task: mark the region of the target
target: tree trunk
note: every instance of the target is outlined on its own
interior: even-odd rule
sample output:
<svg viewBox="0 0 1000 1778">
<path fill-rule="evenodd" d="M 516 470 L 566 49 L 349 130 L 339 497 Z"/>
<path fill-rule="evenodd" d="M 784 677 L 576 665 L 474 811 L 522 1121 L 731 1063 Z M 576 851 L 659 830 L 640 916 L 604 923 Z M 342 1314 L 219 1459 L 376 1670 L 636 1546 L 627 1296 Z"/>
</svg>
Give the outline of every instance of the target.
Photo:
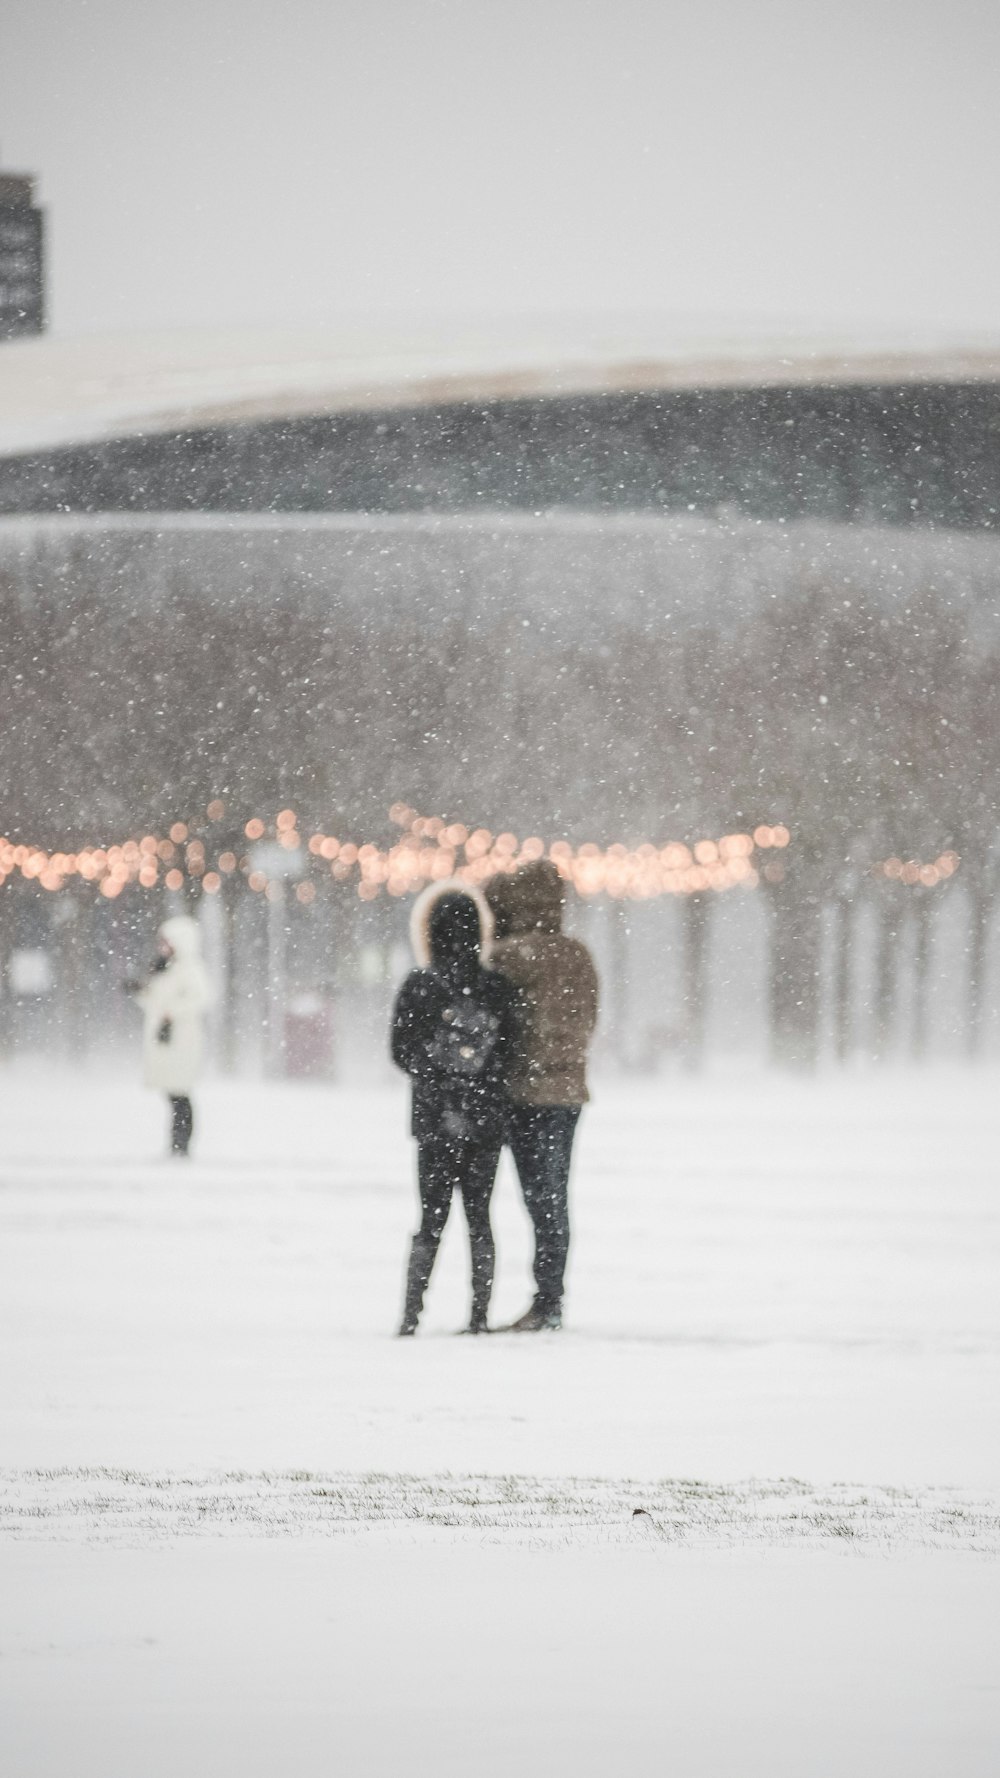
<svg viewBox="0 0 1000 1778">
<path fill-rule="evenodd" d="M 853 1037 L 851 1013 L 851 1004 L 854 921 L 854 903 L 842 894 L 835 904 L 836 921 L 835 925 L 832 981 L 834 1053 L 837 1063 L 844 1066 L 850 1058 Z"/>
<path fill-rule="evenodd" d="M 821 940 L 820 918 L 821 906 L 819 895 L 789 872 L 771 891 L 771 952 L 770 1003 L 771 1061 L 788 1068 L 811 1069 L 817 1064 L 819 1052 L 820 970 Z"/>
<path fill-rule="evenodd" d="M 630 1052 L 628 1021 L 629 1017 L 629 910 L 626 901 L 614 898 L 608 901 L 610 971 L 608 984 L 609 1032 L 612 1051 L 619 1065 L 625 1069 L 629 1064 Z"/>
<path fill-rule="evenodd" d="M 932 892 L 922 888 L 914 890 L 913 915 L 915 926 L 914 963 L 914 992 L 910 1038 L 910 1053 L 913 1061 L 920 1062 L 926 1059 L 928 1030 L 928 999 L 930 970 L 932 951 Z"/>
<path fill-rule="evenodd" d="M 235 1072 L 237 1056 L 237 1021 L 236 986 L 238 974 L 236 952 L 236 921 L 238 898 L 242 884 L 242 878 L 234 876 L 223 879 L 220 896 L 222 923 L 222 980 L 220 1044 L 220 1061 L 223 1072 L 230 1074 Z"/>
<path fill-rule="evenodd" d="M 272 1078 L 282 1078 L 285 1072 L 285 1018 L 287 993 L 288 911 L 286 901 L 286 883 L 276 876 L 269 882 L 266 892 L 267 972 L 266 1025 L 266 1074 Z"/>
<path fill-rule="evenodd" d="M 988 944 L 992 914 L 992 897 L 984 890 L 976 890 L 972 897 L 968 956 L 966 1045 L 969 1058 L 976 1059 L 981 1055 L 985 1030 L 985 992 Z"/>
<path fill-rule="evenodd" d="M 0 886 L 0 1060 L 8 1059 L 14 1048 L 14 1006 L 9 971 L 10 955 L 13 948 L 17 909 L 15 901 L 15 890 L 12 883 L 8 882 Z"/>
<path fill-rule="evenodd" d="M 897 1027 L 899 971 L 899 932 L 904 911 L 899 898 L 903 892 L 894 885 L 882 897 L 880 905 L 876 948 L 872 1038 L 874 1060 L 883 1061 L 891 1054 Z"/>
<path fill-rule="evenodd" d="M 711 897 L 710 893 L 693 892 L 685 897 L 683 905 L 684 929 L 683 964 L 684 1041 L 683 1054 L 686 1067 L 694 1071 L 703 1065 L 707 1014 L 708 971 L 708 949 Z"/>
<path fill-rule="evenodd" d="M 80 1062 L 86 1049 L 86 981 L 89 967 L 90 925 L 89 914 L 90 890 L 81 893 L 74 887 L 66 887 L 56 899 L 52 914 L 52 926 L 56 959 L 56 994 L 58 998 L 61 1047 L 70 1061 Z"/>
</svg>

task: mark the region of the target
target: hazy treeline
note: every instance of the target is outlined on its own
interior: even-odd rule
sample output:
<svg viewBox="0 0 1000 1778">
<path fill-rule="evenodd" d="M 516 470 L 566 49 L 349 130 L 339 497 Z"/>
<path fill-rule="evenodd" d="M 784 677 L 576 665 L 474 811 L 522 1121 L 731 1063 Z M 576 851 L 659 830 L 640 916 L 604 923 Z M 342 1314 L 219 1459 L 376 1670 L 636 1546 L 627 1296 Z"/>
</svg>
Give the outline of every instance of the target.
<svg viewBox="0 0 1000 1778">
<path fill-rule="evenodd" d="M 994 896 L 1000 744 L 1000 547 L 993 539 L 825 527 L 565 516 L 509 519 L 19 521 L 0 526 L 0 690 L 6 714 L 0 828 L 11 837 L 67 846 L 161 828 L 221 795 L 241 819 L 291 804 L 304 822 L 366 838 L 385 834 L 387 805 L 400 797 L 431 814 L 575 841 L 692 839 L 779 819 L 793 831 L 783 881 L 764 886 L 776 912 L 771 1017 L 779 1049 L 808 1054 L 816 1016 L 818 924 L 823 907 L 850 908 L 860 895 L 883 896 L 888 933 L 906 901 L 950 894 L 873 881 L 870 866 L 891 854 L 925 860 L 953 847 L 985 935 Z"/>
</svg>

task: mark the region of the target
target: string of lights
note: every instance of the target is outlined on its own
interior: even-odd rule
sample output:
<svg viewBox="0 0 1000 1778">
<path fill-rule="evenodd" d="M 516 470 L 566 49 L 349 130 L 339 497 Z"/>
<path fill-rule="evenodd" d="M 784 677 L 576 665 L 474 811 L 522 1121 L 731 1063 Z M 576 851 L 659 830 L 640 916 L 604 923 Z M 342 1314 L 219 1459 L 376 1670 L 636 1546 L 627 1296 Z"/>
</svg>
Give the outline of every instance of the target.
<svg viewBox="0 0 1000 1778">
<path fill-rule="evenodd" d="M 788 829 L 781 826 L 760 826 L 753 832 L 675 843 L 603 847 L 473 827 L 422 814 L 397 802 L 390 810 L 390 819 L 401 832 L 393 844 L 364 843 L 318 830 L 305 837 L 293 809 L 283 809 L 271 824 L 256 816 L 244 823 L 238 848 L 230 834 L 226 844 L 213 847 L 210 827 L 223 822 L 227 811 L 220 798 L 206 807 L 207 830 L 175 821 L 166 835 L 151 833 L 106 847 L 90 845 L 69 853 L 0 838 L 0 883 L 17 873 L 57 892 L 77 878 L 112 900 L 133 882 L 146 889 L 162 884 L 179 891 L 186 880 L 196 879 L 206 894 L 218 893 L 226 878 L 243 877 L 251 891 L 266 893 L 274 881 L 291 872 L 295 864 L 311 873 L 296 885 L 296 895 L 304 904 L 315 900 L 318 883 L 327 875 L 334 883 L 354 882 L 361 900 L 412 895 L 428 882 L 453 876 L 476 885 L 533 859 L 548 857 L 584 897 L 605 893 L 617 898 L 756 887 L 760 874 L 754 861 L 758 849 L 783 848 L 789 843 Z M 262 842 L 276 844 L 289 854 L 289 873 L 266 868 L 259 861 Z"/>
<path fill-rule="evenodd" d="M 285 877 L 300 874 L 293 893 L 304 906 L 314 902 L 321 882 L 353 883 L 361 900 L 412 895 L 431 881 L 453 877 L 475 884 L 547 856 L 581 896 L 639 899 L 756 887 L 762 878 L 777 883 L 785 873 L 779 857 L 792 837 L 784 824 L 762 824 L 749 831 L 684 842 L 598 845 L 520 836 L 424 815 L 397 801 L 388 812 L 399 837 L 387 846 L 315 830 L 306 837 L 294 810 L 283 809 L 271 824 L 256 816 L 243 823 L 239 843 L 227 823 L 224 840 L 214 842 L 211 830 L 226 821 L 226 804 L 216 797 L 205 809 L 207 826 L 177 820 L 165 836 L 152 833 L 106 846 L 88 845 L 71 852 L 0 839 L 0 885 L 17 874 L 54 893 L 77 881 L 92 884 L 105 898 L 116 899 L 129 885 L 178 891 L 193 880 L 206 895 L 218 894 L 227 880 L 244 880 L 251 893 L 276 894 Z M 931 863 L 891 858 L 873 866 L 874 873 L 907 885 L 933 886 L 949 878 L 959 866 L 958 854 L 946 851 Z M 289 855 L 287 872 L 261 858 L 268 843 Z"/>
<path fill-rule="evenodd" d="M 873 868 L 873 874 L 903 884 L 908 887 L 933 887 L 953 876 L 960 863 L 959 855 L 951 849 L 940 854 L 932 862 L 922 862 L 916 859 L 904 860 L 894 856 L 878 863 Z"/>
</svg>

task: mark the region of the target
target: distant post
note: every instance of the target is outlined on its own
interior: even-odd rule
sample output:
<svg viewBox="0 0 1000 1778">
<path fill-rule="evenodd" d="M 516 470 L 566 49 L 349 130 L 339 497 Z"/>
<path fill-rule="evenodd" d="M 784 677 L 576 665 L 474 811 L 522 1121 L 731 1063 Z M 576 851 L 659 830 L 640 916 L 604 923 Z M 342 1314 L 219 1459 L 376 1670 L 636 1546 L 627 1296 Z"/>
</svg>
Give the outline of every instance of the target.
<svg viewBox="0 0 1000 1778">
<path fill-rule="evenodd" d="M 302 847 L 289 850 L 272 841 L 260 841 L 249 853 L 251 864 L 268 878 L 265 894 L 267 915 L 267 979 L 265 1072 L 273 1078 L 280 1078 L 285 1073 L 285 1021 L 287 990 L 287 913 L 286 883 L 302 876 L 305 861 Z"/>
</svg>

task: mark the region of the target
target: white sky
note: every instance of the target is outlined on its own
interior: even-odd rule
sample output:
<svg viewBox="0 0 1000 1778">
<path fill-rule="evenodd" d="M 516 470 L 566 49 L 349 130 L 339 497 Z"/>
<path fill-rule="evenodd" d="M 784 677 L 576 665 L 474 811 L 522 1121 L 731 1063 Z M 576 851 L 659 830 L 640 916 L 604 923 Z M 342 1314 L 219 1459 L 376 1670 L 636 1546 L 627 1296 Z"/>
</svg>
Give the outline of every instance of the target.
<svg viewBox="0 0 1000 1778">
<path fill-rule="evenodd" d="M 5 165 L 37 170 L 52 229 L 52 321 L 59 330 L 324 320 L 382 310 L 405 316 L 635 311 L 858 328 L 1000 330 L 1000 5 L 991 0 L 437 0 L 5 0 L 0 15 L 0 147 Z"/>
</svg>

